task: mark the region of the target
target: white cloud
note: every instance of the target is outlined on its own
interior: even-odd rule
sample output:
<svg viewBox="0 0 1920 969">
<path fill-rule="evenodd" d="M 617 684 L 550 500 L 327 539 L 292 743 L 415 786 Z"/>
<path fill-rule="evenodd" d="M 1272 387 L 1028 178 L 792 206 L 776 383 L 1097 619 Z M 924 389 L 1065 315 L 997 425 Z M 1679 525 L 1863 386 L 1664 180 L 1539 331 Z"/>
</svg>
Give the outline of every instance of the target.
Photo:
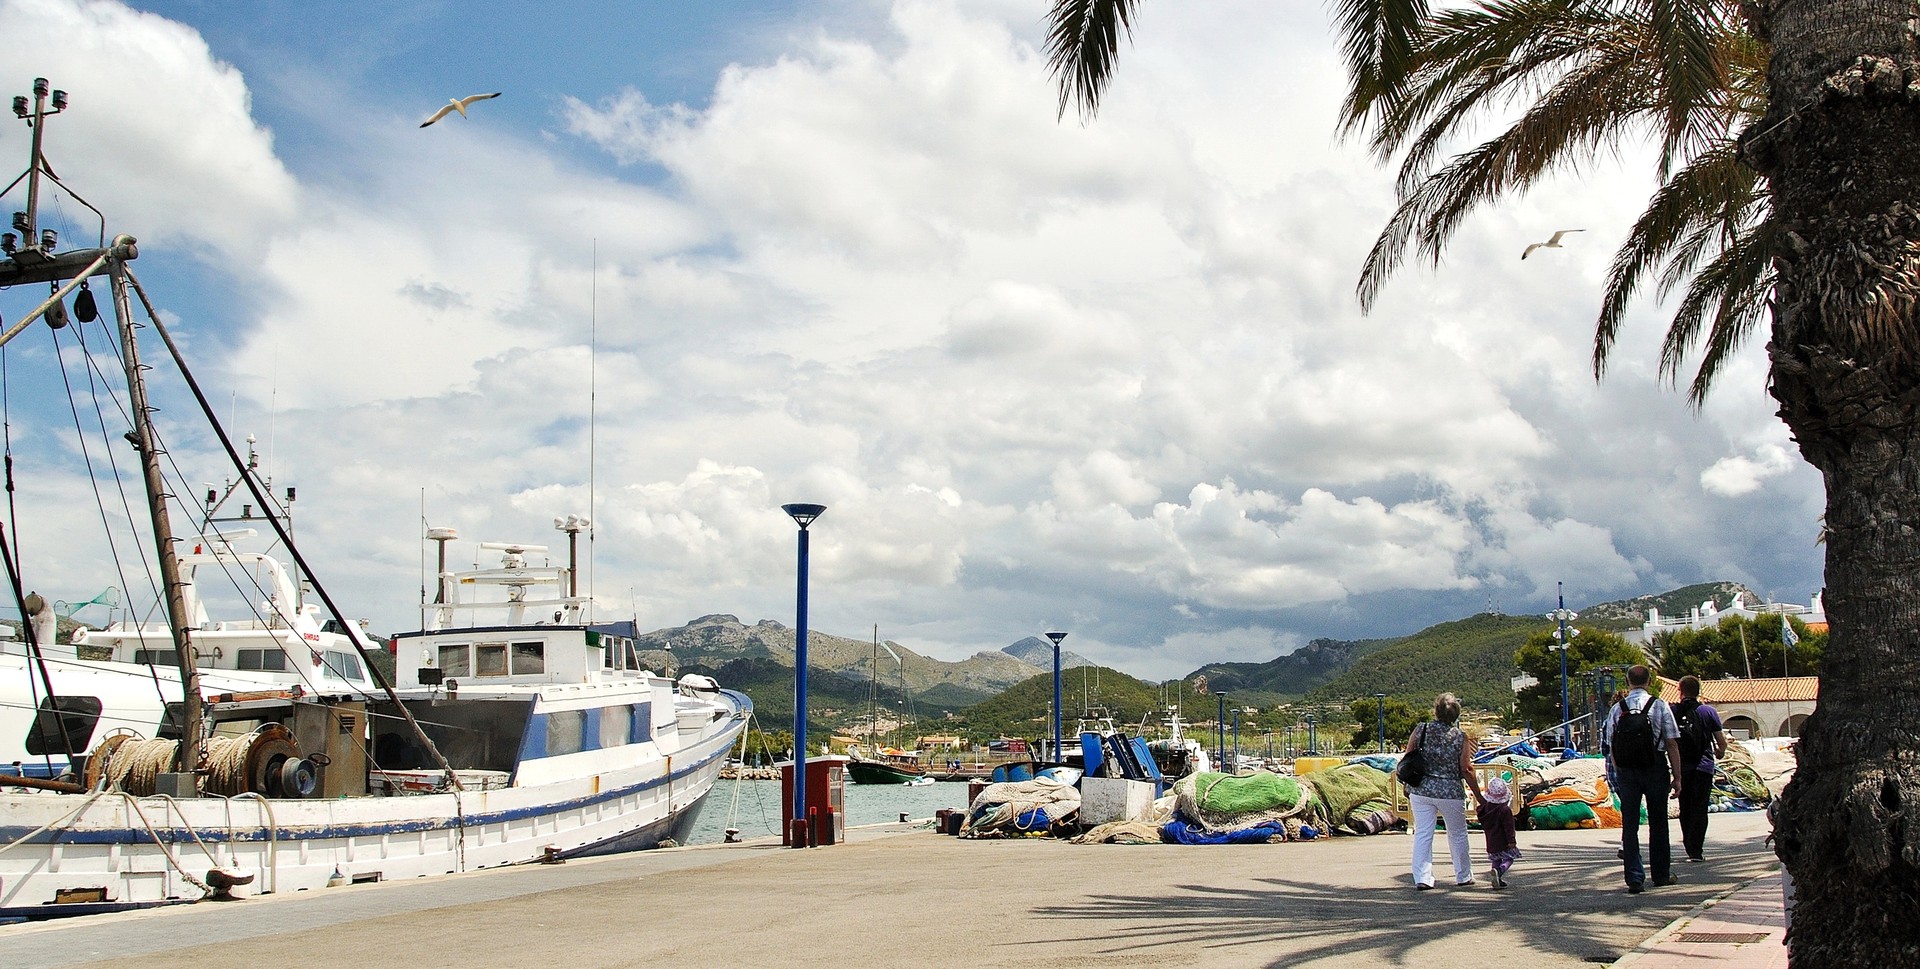
<svg viewBox="0 0 1920 969">
<path fill-rule="evenodd" d="M 1754 492 L 1768 479 L 1784 474 L 1795 466 L 1795 460 L 1784 448 L 1768 443 L 1757 448 L 1753 457 L 1734 455 L 1723 458 L 1700 473 L 1700 486 L 1707 492 L 1726 497 L 1736 497 Z"/>
<path fill-rule="evenodd" d="M 41 76 L 69 94 L 69 110 L 48 123 L 47 154 L 51 165 L 70 186 L 108 215 L 107 234 L 131 233 L 150 245 L 184 245 L 235 257 L 260 244 L 298 209 L 300 191 L 274 151 L 272 134 L 252 120 L 246 80 L 230 65 L 217 60 L 198 33 L 179 24 L 114 3 L 61 0 L 11 0 L 0 7 L 0 58 L 10 66 L 14 83 Z M 72 221 L 63 234 L 69 245 L 93 244 L 99 224 L 77 207 L 65 209 Z M 24 160 L 28 128 L 10 123 L 0 129 L 0 156 Z"/>
<path fill-rule="evenodd" d="M 1171 675 L 1220 656 L 1258 661 L 1317 636 L 1382 635 L 1453 617 L 1491 591 L 1538 601 L 1560 580 L 1585 601 L 1754 570 L 1775 586 L 1816 585 L 1818 555 L 1731 525 L 1772 516 L 1810 536 L 1819 480 L 1793 458 L 1761 387 L 1760 354 L 1735 359 L 1723 394 L 1697 416 L 1654 378 L 1659 314 L 1631 313 L 1608 380 L 1596 387 L 1586 364 L 1600 277 L 1646 183 L 1639 172 L 1564 178 L 1465 221 L 1444 265 L 1405 269 L 1370 317 L 1357 312 L 1352 282 L 1391 201 L 1391 176 L 1332 133 L 1340 72 L 1319 9 L 1254 3 L 1151 8 L 1098 121 L 1056 123 L 1032 5 L 902 0 L 807 30 L 776 56 L 731 64 L 697 107 L 653 95 L 640 72 L 625 92 L 586 95 L 553 71 L 554 133 L 513 129 L 505 112 L 418 138 L 416 108 L 377 92 L 244 78 L 191 29 L 112 4 L 21 0 L 0 7 L 0 47 L 76 92 L 53 160 L 94 201 L 154 225 L 149 238 L 224 258 L 201 269 L 249 298 L 182 317 L 224 377 L 241 429 L 271 428 L 277 476 L 301 486 L 305 534 L 350 569 L 351 597 L 387 629 L 412 618 L 420 516 L 480 539 L 543 540 L 555 515 L 592 514 L 595 595 L 655 627 L 716 611 L 791 621 L 794 527 L 777 506 L 806 499 L 830 506 L 813 533 L 815 628 L 844 632 L 881 622 L 890 637 L 955 658 L 1068 624 L 1085 654 Z M 278 153 L 249 100 L 293 92 L 355 104 L 355 114 L 317 110 L 306 148 Z M 1589 227 L 1551 260 L 1516 258 L 1540 227 Z M 98 92 L 127 62 L 136 65 L 129 106 Z M 156 295 L 188 304 L 201 277 L 186 273 Z"/>
</svg>

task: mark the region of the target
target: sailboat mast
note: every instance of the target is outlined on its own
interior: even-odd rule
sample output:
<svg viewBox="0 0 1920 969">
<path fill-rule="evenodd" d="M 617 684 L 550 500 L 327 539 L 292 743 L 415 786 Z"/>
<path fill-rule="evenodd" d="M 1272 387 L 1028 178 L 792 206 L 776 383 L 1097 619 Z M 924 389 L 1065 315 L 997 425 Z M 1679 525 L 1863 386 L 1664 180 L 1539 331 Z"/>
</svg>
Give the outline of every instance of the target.
<svg viewBox="0 0 1920 969">
<path fill-rule="evenodd" d="M 163 479 L 139 355 L 124 263 L 116 257 L 108 262 L 114 310 L 120 333 L 133 427 L 131 439 L 139 455 L 143 473 L 161 582 L 170 626 L 174 638 L 183 691 L 183 738 L 177 751 L 176 771 L 195 772 L 203 762 L 202 737 L 204 710 L 197 670 L 197 658 L 187 615 L 184 586 L 181 579 L 166 500 L 168 496 Z"/>
<path fill-rule="evenodd" d="M 879 646 L 876 623 L 873 628 L 873 650 L 870 668 L 869 701 L 869 755 L 873 754 L 877 747 L 878 658 Z"/>
</svg>

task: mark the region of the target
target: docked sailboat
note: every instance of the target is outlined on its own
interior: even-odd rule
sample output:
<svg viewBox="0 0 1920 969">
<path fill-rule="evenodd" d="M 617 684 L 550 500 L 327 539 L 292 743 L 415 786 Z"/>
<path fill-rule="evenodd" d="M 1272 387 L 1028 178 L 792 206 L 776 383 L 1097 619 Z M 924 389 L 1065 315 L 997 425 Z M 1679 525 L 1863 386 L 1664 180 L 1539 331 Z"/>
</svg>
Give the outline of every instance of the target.
<svg viewBox="0 0 1920 969">
<path fill-rule="evenodd" d="M 675 681 L 642 668 L 631 641 L 593 625 L 572 564 L 552 565 L 540 545 L 493 543 L 498 565 L 449 573 L 444 552 L 457 533 L 437 528 L 427 536 L 442 549 L 436 596 L 422 606 L 422 629 L 393 638 L 394 677 L 383 675 L 372 640 L 346 619 L 294 545 L 281 506 L 228 439 L 129 266 L 139 253 L 132 237 L 63 253 L 34 223 L 41 180 L 54 178 L 38 154 L 46 120 L 66 102 L 37 79 L 32 109 L 15 108 L 35 125 L 26 210 L 16 217 L 26 242 L 6 233 L 0 287 L 50 283 L 54 292 L 0 334 L 0 346 L 39 324 L 55 332 L 71 324 L 62 301 L 75 293 L 76 332 L 100 319 L 85 284 L 105 275 L 112 295 L 110 343 L 126 373 L 127 439 L 138 454 L 163 624 L 130 618 L 62 645 L 45 599 L 26 594 L 22 563 L 0 533 L 9 592 L 23 619 L 19 637 L 0 646 L 0 741 L 21 767 L 0 777 L 0 919 L 49 917 L 456 872 L 654 846 L 690 827 L 751 709 L 748 699 L 696 674 Z M 136 336 L 145 329 L 160 337 L 274 541 L 272 554 L 237 550 L 252 535 L 205 514 L 191 553 L 175 538 L 173 496 L 190 492 L 163 474 Z M 240 576 L 247 615 L 212 616 L 204 595 L 220 578 Z M 558 521 L 572 543 L 581 519 Z"/>
<path fill-rule="evenodd" d="M 886 785 L 912 784 L 931 777 L 917 750 L 903 750 L 895 746 L 883 746 L 879 740 L 878 717 L 881 684 L 878 656 L 883 644 L 878 640 L 877 625 L 874 630 L 874 649 L 870 666 L 868 726 L 868 743 L 849 747 L 848 777 L 855 783 Z M 885 646 L 886 651 L 896 661 L 901 673 L 901 692 L 904 704 L 906 691 L 903 662 L 890 646 Z"/>
</svg>

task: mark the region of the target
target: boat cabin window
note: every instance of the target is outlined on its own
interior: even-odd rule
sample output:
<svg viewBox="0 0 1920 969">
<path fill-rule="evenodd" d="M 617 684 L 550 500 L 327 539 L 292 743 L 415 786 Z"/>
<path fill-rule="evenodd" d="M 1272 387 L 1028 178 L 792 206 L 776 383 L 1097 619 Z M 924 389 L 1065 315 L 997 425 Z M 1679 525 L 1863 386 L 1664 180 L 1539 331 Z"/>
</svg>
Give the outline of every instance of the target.
<svg viewBox="0 0 1920 969">
<path fill-rule="evenodd" d="M 550 756 L 574 753 L 583 749 L 586 711 L 556 711 L 547 715 L 547 736 L 546 753 Z"/>
<path fill-rule="evenodd" d="M 611 706 L 600 709 L 599 748 L 606 748 L 623 746 L 629 743 L 632 723 L 632 708 L 628 706 Z"/>
<path fill-rule="evenodd" d="M 484 677 L 489 676 L 504 676 L 508 674 L 507 646 L 503 644 L 480 644 L 475 647 L 476 675 Z"/>
<path fill-rule="evenodd" d="M 516 675 L 545 673 L 544 642 L 518 642 L 512 645 L 511 672 Z"/>
<path fill-rule="evenodd" d="M 288 667 L 285 651 L 278 649 L 264 649 L 244 648 L 237 651 L 237 668 L 241 670 L 274 671 L 286 671 Z"/>
<path fill-rule="evenodd" d="M 440 645 L 438 653 L 438 664 L 445 678 L 466 677 L 472 675 L 470 648 L 466 643 L 456 645 Z"/>
<path fill-rule="evenodd" d="M 365 681 L 365 673 L 357 656 L 351 652 L 329 650 L 324 653 L 324 663 L 328 671 L 337 678 L 352 681 Z"/>
<path fill-rule="evenodd" d="M 57 696 L 43 699 L 26 739 L 25 748 L 28 755 L 62 754 L 69 755 L 90 750 L 92 733 L 97 725 L 103 706 L 99 698 L 88 696 Z"/>
<path fill-rule="evenodd" d="M 168 668 L 178 668 L 178 652 L 172 648 L 140 648 L 135 650 L 133 663 Z M 196 666 L 202 668 L 214 668 L 217 659 L 212 651 L 201 651 L 196 656 Z"/>
</svg>

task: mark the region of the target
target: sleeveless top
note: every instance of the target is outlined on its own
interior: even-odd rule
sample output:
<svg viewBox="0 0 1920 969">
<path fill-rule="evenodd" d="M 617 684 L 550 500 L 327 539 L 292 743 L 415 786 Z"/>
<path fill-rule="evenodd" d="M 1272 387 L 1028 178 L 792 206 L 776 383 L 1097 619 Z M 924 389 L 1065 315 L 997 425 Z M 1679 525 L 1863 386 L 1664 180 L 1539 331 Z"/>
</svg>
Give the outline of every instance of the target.
<svg viewBox="0 0 1920 969">
<path fill-rule="evenodd" d="M 1466 795 L 1460 765 L 1461 752 L 1466 741 L 1464 733 L 1456 726 L 1427 721 L 1416 727 L 1417 748 L 1423 752 L 1426 766 L 1426 775 L 1419 784 L 1409 788 L 1410 793 L 1437 799 L 1464 800 Z"/>
</svg>

